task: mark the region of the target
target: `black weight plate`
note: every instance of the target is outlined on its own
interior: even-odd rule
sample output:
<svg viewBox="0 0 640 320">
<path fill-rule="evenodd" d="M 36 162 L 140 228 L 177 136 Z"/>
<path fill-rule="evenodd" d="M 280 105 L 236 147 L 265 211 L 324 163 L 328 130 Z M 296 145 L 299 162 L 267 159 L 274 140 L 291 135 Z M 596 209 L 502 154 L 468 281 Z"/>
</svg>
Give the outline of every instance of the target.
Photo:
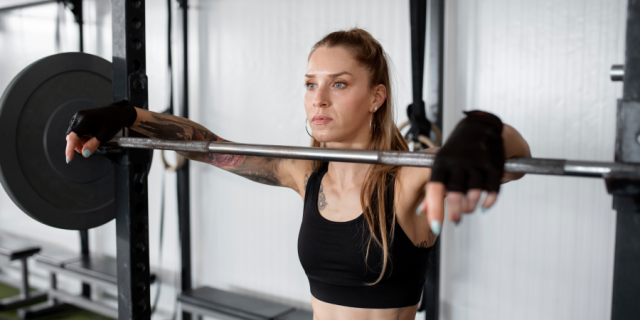
<svg viewBox="0 0 640 320">
<path fill-rule="evenodd" d="M 64 152 L 66 144 L 65 134 L 71 118 L 77 111 L 106 105 L 112 102 L 111 63 L 99 57 L 81 53 L 63 53 L 41 59 L 28 66 L 11 81 L 0 99 L 0 181 L 5 190 L 17 206 L 34 219 L 52 227 L 76 230 L 88 229 L 102 225 L 115 217 L 113 163 L 103 156 L 95 155 L 85 158 L 76 153 L 71 163 L 66 163 Z"/>
</svg>

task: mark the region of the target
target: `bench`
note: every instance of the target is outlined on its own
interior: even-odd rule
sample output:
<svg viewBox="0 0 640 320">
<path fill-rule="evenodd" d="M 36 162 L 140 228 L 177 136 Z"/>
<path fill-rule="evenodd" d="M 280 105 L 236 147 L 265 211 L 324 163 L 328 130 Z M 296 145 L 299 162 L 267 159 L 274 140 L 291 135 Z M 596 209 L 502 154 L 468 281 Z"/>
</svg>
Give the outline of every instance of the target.
<svg viewBox="0 0 640 320">
<path fill-rule="evenodd" d="M 182 311 L 191 313 L 198 318 L 204 316 L 208 316 L 223 320 L 309 320 L 313 319 L 312 313 L 307 311 L 297 310 L 292 307 L 280 304 L 217 289 L 208 286 L 204 286 L 188 291 L 184 292 L 178 296 L 179 305 Z"/>
<path fill-rule="evenodd" d="M 21 265 L 21 277 L 20 294 L 0 300 L 0 310 L 10 309 L 39 302 L 46 300 L 47 295 L 46 292 L 36 291 L 31 291 L 29 283 L 28 259 L 40 251 L 40 247 L 19 239 L 5 235 L 0 236 L 0 263 L 8 263 L 19 260 Z M 10 285 L 12 284 L 7 278 L 4 282 Z"/>
<path fill-rule="evenodd" d="M 98 256 L 84 257 L 66 252 L 52 252 L 48 251 L 34 256 L 38 266 L 49 271 L 51 279 L 50 288 L 48 292 L 48 301 L 44 303 L 26 308 L 18 309 L 18 316 L 23 319 L 35 318 L 58 311 L 65 304 L 73 305 L 108 317 L 117 318 L 118 314 L 117 308 L 91 299 L 85 296 L 72 294 L 57 287 L 57 275 L 63 275 L 80 280 L 85 283 L 117 291 L 117 262 L 115 258 L 104 256 Z M 155 282 L 155 275 L 151 274 L 151 283 Z"/>
</svg>

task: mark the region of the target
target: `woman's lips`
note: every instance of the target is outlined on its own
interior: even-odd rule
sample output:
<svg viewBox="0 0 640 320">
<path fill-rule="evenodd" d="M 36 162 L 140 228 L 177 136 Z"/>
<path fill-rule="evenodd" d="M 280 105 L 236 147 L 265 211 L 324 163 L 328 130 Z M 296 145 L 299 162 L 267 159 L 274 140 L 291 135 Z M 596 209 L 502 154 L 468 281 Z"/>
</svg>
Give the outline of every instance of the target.
<svg viewBox="0 0 640 320">
<path fill-rule="evenodd" d="M 316 125 L 321 125 L 326 124 L 333 120 L 332 118 L 326 116 L 320 115 L 315 115 L 312 119 L 312 121 L 311 122 Z"/>
</svg>

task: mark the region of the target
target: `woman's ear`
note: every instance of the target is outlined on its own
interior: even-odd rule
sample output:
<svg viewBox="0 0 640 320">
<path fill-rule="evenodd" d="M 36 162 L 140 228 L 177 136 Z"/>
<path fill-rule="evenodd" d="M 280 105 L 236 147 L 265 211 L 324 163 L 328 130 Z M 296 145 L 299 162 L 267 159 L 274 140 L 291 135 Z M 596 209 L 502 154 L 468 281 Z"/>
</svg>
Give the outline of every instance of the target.
<svg viewBox="0 0 640 320">
<path fill-rule="evenodd" d="M 375 86 L 372 91 L 373 95 L 372 108 L 371 112 L 375 112 L 375 110 L 379 109 L 385 101 L 387 96 L 387 90 L 385 86 L 386 85 L 380 84 L 376 86 Z"/>
</svg>

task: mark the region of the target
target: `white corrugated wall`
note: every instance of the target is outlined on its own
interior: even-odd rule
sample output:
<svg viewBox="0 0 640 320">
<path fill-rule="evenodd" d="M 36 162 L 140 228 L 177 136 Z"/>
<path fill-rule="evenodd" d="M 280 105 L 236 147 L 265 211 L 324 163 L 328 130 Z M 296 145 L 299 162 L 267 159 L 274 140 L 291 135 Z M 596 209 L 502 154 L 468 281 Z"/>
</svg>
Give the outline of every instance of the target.
<svg viewBox="0 0 640 320">
<path fill-rule="evenodd" d="M 306 118 L 302 102 L 306 58 L 312 45 L 328 32 L 357 26 L 367 29 L 384 45 L 394 63 L 398 81 L 398 107 L 403 111 L 409 101 L 410 84 L 408 3 L 389 1 L 335 1 L 315 2 L 257 1 L 211 1 L 198 3 L 199 35 L 197 41 L 200 46 L 197 57 L 191 60 L 196 70 L 193 95 L 202 107 L 199 116 L 203 124 L 224 138 L 234 141 L 270 144 L 308 146 L 310 139 L 303 128 Z M 297 237 L 302 211 L 302 199 L 291 190 L 260 185 L 207 165 L 195 165 L 194 184 L 195 216 L 199 217 L 194 229 L 200 236 L 197 254 L 201 260 L 196 271 L 198 282 L 269 296 L 283 301 L 296 300 L 295 304 L 308 307 L 310 296 L 307 280 L 297 258 Z"/>
<path fill-rule="evenodd" d="M 607 75 L 610 65 L 624 62 L 624 38 L 627 1 L 531 1 L 497 0 L 485 1 L 459 0 L 448 4 L 445 116 L 449 131 L 459 115 L 459 110 L 482 109 L 496 113 L 520 131 L 529 143 L 534 157 L 613 161 L 616 100 L 621 96 L 621 84 L 612 83 Z M 615 227 L 615 212 L 602 180 L 540 176 L 527 176 L 520 181 L 504 185 L 497 206 L 483 215 L 467 216 L 459 226 L 445 226 L 443 239 L 442 319 L 607 319 L 610 315 Z"/>
<path fill-rule="evenodd" d="M 626 0 L 595 0 L 577 1 L 451 0 L 447 1 L 445 89 L 445 132 L 449 131 L 464 110 L 478 108 L 494 112 L 519 130 L 529 142 L 534 156 L 612 161 L 613 154 L 615 101 L 621 94 L 621 86 L 608 81 L 609 65 L 622 62 Z M 482 215 L 467 216 L 457 228 L 446 224 L 443 235 L 441 293 L 442 319 L 608 319 L 610 307 L 615 212 L 601 180 L 529 176 L 504 186 L 497 207 Z M 190 2 L 190 81 L 191 117 L 223 137 L 234 141 L 305 146 L 309 141 L 304 130 L 303 81 L 307 55 L 312 44 L 331 31 L 357 26 L 367 29 L 384 45 L 393 62 L 398 121 L 405 120 L 405 109 L 411 98 L 408 1 L 382 0 L 371 1 L 203 0 Z M 297 257 L 297 236 L 303 201 L 290 190 L 259 185 L 206 165 L 192 163 L 192 229 L 195 284 L 215 286 L 308 308 L 310 295 L 307 281 Z M 4 87 L 21 68 L 41 57 L 55 53 L 55 6 L 0 14 L 0 87 Z M 166 108 L 166 1 L 147 0 L 147 72 L 150 82 L 150 108 L 156 112 Z M 43 227 L 19 212 L 4 193 L 0 193 L 0 230 L 28 233 L 32 237 L 77 249 L 77 233 Z M 111 59 L 109 1 L 86 1 L 85 51 Z M 169 284 L 179 269 L 175 209 L 175 176 L 167 175 L 167 231 L 162 275 Z M 151 263 L 156 266 L 161 169 L 157 152 L 149 179 Z M 114 224 L 110 223 L 91 232 L 93 251 L 115 255 Z M 60 51 L 74 51 L 77 35 L 69 14 Z M 165 285 L 160 307 L 170 313 L 174 291 Z M 174 32 L 174 67 L 179 75 L 181 59 L 179 34 Z"/>
</svg>

